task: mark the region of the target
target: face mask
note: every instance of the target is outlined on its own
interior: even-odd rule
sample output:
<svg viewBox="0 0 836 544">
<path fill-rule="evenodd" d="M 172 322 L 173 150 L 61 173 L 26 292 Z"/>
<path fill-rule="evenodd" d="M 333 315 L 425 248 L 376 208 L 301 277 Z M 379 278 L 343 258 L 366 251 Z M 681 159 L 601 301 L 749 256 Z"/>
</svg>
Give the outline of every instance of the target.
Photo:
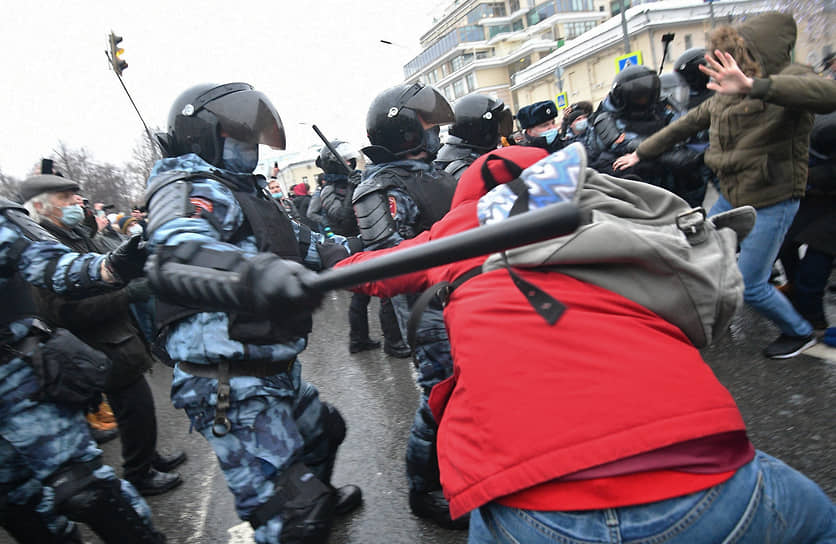
<svg viewBox="0 0 836 544">
<path fill-rule="evenodd" d="M 142 226 L 140 225 L 133 225 L 128 228 L 128 230 L 129 234 L 134 235 L 142 234 L 143 230 Z"/>
<path fill-rule="evenodd" d="M 548 145 L 550 145 L 554 142 L 557 137 L 559 132 L 557 128 L 553 128 L 546 131 L 539 135 L 543 137 Z"/>
<path fill-rule="evenodd" d="M 433 127 L 433 128 L 426 130 L 425 133 L 426 144 L 425 145 L 427 153 L 433 158 L 435 157 L 441 146 L 440 138 L 438 130 L 438 127 Z"/>
<path fill-rule="evenodd" d="M 84 218 L 84 213 L 80 205 L 71 205 L 69 206 L 65 206 L 61 208 L 61 222 L 68 227 L 73 227 L 81 223 Z"/>
<path fill-rule="evenodd" d="M 244 142 L 227 137 L 224 141 L 222 160 L 224 168 L 232 172 L 245 173 L 250 173 L 254 170 L 258 163 L 258 144 L 252 144 Z"/>
<path fill-rule="evenodd" d="M 580 135 L 585 133 L 588 127 L 588 119 L 582 119 L 577 121 L 572 128 L 572 130 L 576 135 Z"/>
<path fill-rule="evenodd" d="M 271 197 L 274 199 L 279 199 L 283 196 L 281 192 L 277 192 L 275 193 L 271 193 Z"/>
</svg>

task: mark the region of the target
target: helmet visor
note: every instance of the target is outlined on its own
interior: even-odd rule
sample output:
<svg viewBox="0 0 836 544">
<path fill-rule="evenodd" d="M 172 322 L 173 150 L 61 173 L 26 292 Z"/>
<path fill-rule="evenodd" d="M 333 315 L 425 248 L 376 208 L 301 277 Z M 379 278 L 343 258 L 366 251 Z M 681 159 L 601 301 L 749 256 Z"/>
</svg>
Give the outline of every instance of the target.
<svg viewBox="0 0 836 544">
<path fill-rule="evenodd" d="M 432 125 L 440 125 L 452 123 L 455 121 L 453 110 L 446 98 L 442 95 L 433 87 L 415 84 L 406 91 L 401 99 L 401 103 L 398 108 L 407 108 L 418 114 L 425 123 Z"/>
<path fill-rule="evenodd" d="M 253 90 L 246 90 L 227 94 L 207 103 L 204 107 L 217 117 L 221 128 L 232 138 L 246 142 L 266 145 L 276 149 L 285 149 L 286 140 L 282 122 L 278 113 L 268 98 L 260 92 Z"/>
<path fill-rule="evenodd" d="M 499 124 L 498 129 L 499 135 L 508 138 L 513 131 L 513 115 L 510 110 L 506 105 L 499 114 Z"/>
<path fill-rule="evenodd" d="M 676 106 L 683 107 L 688 103 L 690 88 L 684 77 L 674 72 L 665 74 L 660 78 L 661 86 L 660 96 L 674 102 Z"/>
</svg>

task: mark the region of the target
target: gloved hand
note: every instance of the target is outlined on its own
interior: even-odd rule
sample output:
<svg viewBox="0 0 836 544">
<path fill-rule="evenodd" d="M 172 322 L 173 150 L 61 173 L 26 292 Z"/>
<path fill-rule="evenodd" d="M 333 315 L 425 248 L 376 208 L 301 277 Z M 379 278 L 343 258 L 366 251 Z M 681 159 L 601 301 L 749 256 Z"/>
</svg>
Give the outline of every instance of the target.
<svg viewBox="0 0 836 544">
<path fill-rule="evenodd" d="M 257 313 L 279 313 L 294 312 L 311 313 L 320 305 L 322 298 L 322 293 L 309 287 L 318 274 L 296 262 L 282 259 L 274 255 L 261 253 L 250 259 L 247 275 L 248 282 L 253 288 L 253 300 Z"/>
<path fill-rule="evenodd" d="M 362 177 L 362 172 L 359 170 L 354 170 L 348 177 L 348 182 L 350 186 L 355 187 L 361 183 Z"/>
<path fill-rule="evenodd" d="M 364 244 L 362 238 L 358 236 L 354 237 L 348 237 L 347 239 L 350 252 L 352 255 L 359 252 L 362 252 L 364 248 Z"/>
<path fill-rule="evenodd" d="M 143 277 L 130 281 L 122 290 L 125 294 L 129 302 L 136 302 L 148 300 L 152 296 L 153 292 L 151 289 L 148 279 Z"/>
<path fill-rule="evenodd" d="M 141 239 L 141 235 L 135 235 L 107 254 L 107 265 L 118 277 L 122 282 L 128 282 L 132 279 L 139 277 L 143 275 L 143 267 L 147 258 L 147 252 L 145 246 Z"/>
</svg>

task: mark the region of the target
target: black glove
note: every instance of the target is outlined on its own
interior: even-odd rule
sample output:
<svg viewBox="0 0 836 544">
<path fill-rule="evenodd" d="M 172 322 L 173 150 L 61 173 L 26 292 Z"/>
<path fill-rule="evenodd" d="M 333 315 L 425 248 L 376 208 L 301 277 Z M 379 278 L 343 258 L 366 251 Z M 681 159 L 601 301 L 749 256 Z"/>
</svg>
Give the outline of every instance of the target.
<svg viewBox="0 0 836 544">
<path fill-rule="evenodd" d="M 282 259 L 271 254 L 258 254 L 250 260 L 247 273 L 248 283 L 252 286 L 255 309 L 258 313 L 295 312 L 311 313 L 320 305 L 322 298 L 322 293 L 309 287 L 318 274 L 296 262 Z"/>
<path fill-rule="evenodd" d="M 139 278 L 129 282 L 122 290 L 125 294 L 129 302 L 133 302 L 146 301 L 152 296 L 153 292 L 151 289 L 149 282 L 147 278 Z"/>
<path fill-rule="evenodd" d="M 364 244 L 362 238 L 358 236 L 353 237 L 348 237 L 347 239 L 350 253 L 353 254 L 357 253 L 362 252 L 364 248 Z"/>
<path fill-rule="evenodd" d="M 139 277 L 143 275 L 143 267 L 147 258 L 147 252 L 145 246 L 141 239 L 141 235 L 135 235 L 107 254 L 107 265 L 122 282 L 128 282 L 132 279 Z"/>
<path fill-rule="evenodd" d="M 348 177 L 348 184 L 353 187 L 355 187 L 361 183 L 362 177 L 362 172 L 359 170 L 354 170 Z"/>
</svg>

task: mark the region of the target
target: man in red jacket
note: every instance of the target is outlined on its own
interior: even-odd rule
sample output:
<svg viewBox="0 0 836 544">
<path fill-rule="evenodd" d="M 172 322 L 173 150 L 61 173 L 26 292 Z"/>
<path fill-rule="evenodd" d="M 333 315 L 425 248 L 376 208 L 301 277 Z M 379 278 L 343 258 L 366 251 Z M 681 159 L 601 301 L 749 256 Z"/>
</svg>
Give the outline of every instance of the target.
<svg viewBox="0 0 836 544">
<path fill-rule="evenodd" d="M 471 511 L 469 543 L 510 542 L 534 543 L 590 541 L 719 542 L 726 539 L 743 542 L 797 542 L 828 541 L 836 537 L 836 507 L 814 483 L 780 461 L 752 448 L 737 406 L 681 330 L 644 307 L 613 292 L 553 271 L 514 268 L 517 277 L 542 289 L 566 308 L 552 327 L 534 310 L 504 267 L 472 276 L 451 293 L 444 312 L 454 359 L 454 376 L 433 388 L 430 403 L 439 422 L 438 453 L 442 484 L 454 518 Z M 510 146 L 479 158 L 460 178 L 450 212 L 429 230 L 393 249 L 355 254 L 338 264 L 344 266 L 479 226 L 477 203 L 492 187 L 515 179 L 502 158 L 524 169 L 547 156 L 545 150 Z M 378 297 L 420 291 L 440 281 L 452 281 L 486 261 L 480 257 L 364 285 L 359 290 Z M 563 175 L 579 167 L 568 156 Z"/>
</svg>

